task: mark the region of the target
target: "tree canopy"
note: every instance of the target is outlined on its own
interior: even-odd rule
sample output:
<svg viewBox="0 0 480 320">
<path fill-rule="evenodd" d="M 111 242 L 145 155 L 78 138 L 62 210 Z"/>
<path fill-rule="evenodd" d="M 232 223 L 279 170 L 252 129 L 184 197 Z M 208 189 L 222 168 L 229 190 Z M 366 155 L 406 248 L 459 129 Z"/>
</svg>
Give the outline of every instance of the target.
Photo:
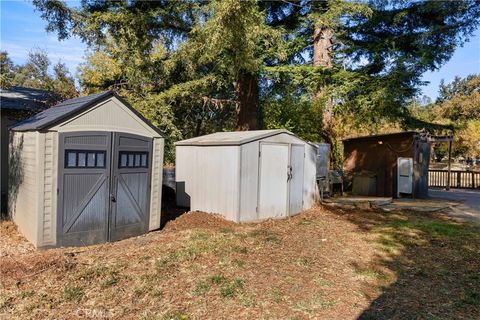
<svg viewBox="0 0 480 320">
<path fill-rule="evenodd" d="M 307 139 L 315 141 L 323 140 L 334 144 L 348 133 L 359 132 L 373 133 L 391 127 L 387 123 L 397 123 L 398 129 L 419 124 L 407 107 L 418 94 L 423 72 L 437 69 L 451 57 L 456 48 L 468 40 L 480 22 L 480 2 L 472 0 L 459 2 L 447 1 L 357 1 L 331 0 L 325 1 L 303 0 L 269 1 L 252 0 L 200 1 L 115 1 L 83 0 L 78 7 L 58 0 L 33 0 L 34 4 L 48 23 L 47 30 L 56 33 L 61 40 L 76 35 L 90 46 L 86 61 L 80 68 L 79 81 L 86 93 L 112 88 L 119 90 L 148 118 L 163 129 L 171 139 L 167 145 L 167 159 L 172 160 L 172 144 L 174 140 L 222 130 L 244 130 L 285 127 Z"/>
</svg>

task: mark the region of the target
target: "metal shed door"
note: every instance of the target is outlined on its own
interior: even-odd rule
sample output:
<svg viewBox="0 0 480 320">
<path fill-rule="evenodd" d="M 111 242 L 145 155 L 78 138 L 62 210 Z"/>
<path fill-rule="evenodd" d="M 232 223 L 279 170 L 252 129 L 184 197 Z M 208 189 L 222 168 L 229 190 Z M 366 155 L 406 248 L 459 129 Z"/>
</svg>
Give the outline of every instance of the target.
<svg viewBox="0 0 480 320">
<path fill-rule="evenodd" d="M 58 173 L 59 177 L 57 215 L 57 242 L 60 246 L 79 245 L 87 245 L 104 242 L 108 239 L 107 235 L 109 206 L 108 197 L 109 187 L 111 133 L 101 132 L 77 132 L 73 133 L 59 133 L 59 154 Z"/>
<path fill-rule="evenodd" d="M 287 199 L 289 174 L 288 170 L 289 158 L 289 148 L 287 144 L 274 144 L 260 143 L 260 172 L 259 193 L 258 210 L 260 219 L 272 217 L 279 217 L 287 215 L 287 209 L 288 197 Z"/>
<path fill-rule="evenodd" d="M 303 195 L 304 173 L 304 157 L 305 149 L 304 145 L 296 144 L 291 144 L 291 151 L 290 164 L 289 171 L 290 169 L 289 184 L 289 214 L 291 215 L 302 211 L 303 207 Z"/>
<path fill-rule="evenodd" d="M 145 137 L 130 134 L 120 133 L 114 133 L 113 146 L 114 153 L 112 185 L 110 197 L 111 205 L 110 230 L 110 240 L 112 241 L 142 234 L 148 231 L 149 215 L 150 183 L 152 139 Z"/>
</svg>

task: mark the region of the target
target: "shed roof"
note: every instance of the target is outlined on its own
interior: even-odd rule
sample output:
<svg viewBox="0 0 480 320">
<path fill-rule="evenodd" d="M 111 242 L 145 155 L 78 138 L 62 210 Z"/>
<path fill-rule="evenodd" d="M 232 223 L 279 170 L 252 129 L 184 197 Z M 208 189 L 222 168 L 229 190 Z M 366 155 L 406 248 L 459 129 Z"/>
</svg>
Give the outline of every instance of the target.
<svg viewBox="0 0 480 320">
<path fill-rule="evenodd" d="M 110 98 L 115 97 L 121 101 L 126 106 L 136 115 L 140 118 L 159 134 L 162 134 L 158 128 L 154 126 L 138 112 L 127 102 L 119 96 L 114 91 L 111 90 L 87 96 L 70 99 L 63 102 L 51 108 L 45 110 L 11 127 L 11 130 L 16 131 L 26 131 L 46 129 L 72 116 L 76 115 L 85 110 L 96 105 L 101 102 Z"/>
<path fill-rule="evenodd" d="M 15 86 L 7 89 L 0 89 L 0 108 L 5 110 L 26 111 L 39 111 L 45 109 L 48 104 L 52 104 L 60 100 L 60 96 L 50 91 L 38 89 Z"/>
<path fill-rule="evenodd" d="M 254 141 L 262 139 L 283 133 L 288 134 L 293 136 L 294 134 L 284 129 L 275 129 L 271 130 L 257 130 L 247 131 L 225 132 L 219 132 L 197 137 L 181 141 L 175 143 L 175 145 L 180 146 L 217 146 L 236 145 L 240 145 Z"/>
</svg>

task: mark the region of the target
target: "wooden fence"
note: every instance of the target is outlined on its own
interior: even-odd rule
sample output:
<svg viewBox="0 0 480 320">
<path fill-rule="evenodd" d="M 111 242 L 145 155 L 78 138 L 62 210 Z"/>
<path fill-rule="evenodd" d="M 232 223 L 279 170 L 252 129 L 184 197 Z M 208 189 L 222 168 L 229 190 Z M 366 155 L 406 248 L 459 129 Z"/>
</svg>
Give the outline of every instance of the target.
<svg viewBox="0 0 480 320">
<path fill-rule="evenodd" d="M 476 189 L 480 189 L 480 171 L 474 171 L 451 170 L 450 183 L 450 188 L 461 188 Z M 429 170 L 429 187 L 441 187 L 446 188 L 448 179 L 448 170 Z"/>
</svg>

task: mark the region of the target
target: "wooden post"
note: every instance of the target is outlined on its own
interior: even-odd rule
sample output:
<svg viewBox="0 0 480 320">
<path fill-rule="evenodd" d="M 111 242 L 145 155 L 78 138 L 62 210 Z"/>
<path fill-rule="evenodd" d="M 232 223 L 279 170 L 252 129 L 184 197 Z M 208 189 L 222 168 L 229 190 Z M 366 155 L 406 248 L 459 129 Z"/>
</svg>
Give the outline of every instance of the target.
<svg viewBox="0 0 480 320">
<path fill-rule="evenodd" d="M 448 156 L 448 168 L 447 179 L 446 190 L 450 190 L 450 186 L 451 168 L 451 164 L 452 146 L 452 142 L 450 139 L 449 143 Z"/>
</svg>

